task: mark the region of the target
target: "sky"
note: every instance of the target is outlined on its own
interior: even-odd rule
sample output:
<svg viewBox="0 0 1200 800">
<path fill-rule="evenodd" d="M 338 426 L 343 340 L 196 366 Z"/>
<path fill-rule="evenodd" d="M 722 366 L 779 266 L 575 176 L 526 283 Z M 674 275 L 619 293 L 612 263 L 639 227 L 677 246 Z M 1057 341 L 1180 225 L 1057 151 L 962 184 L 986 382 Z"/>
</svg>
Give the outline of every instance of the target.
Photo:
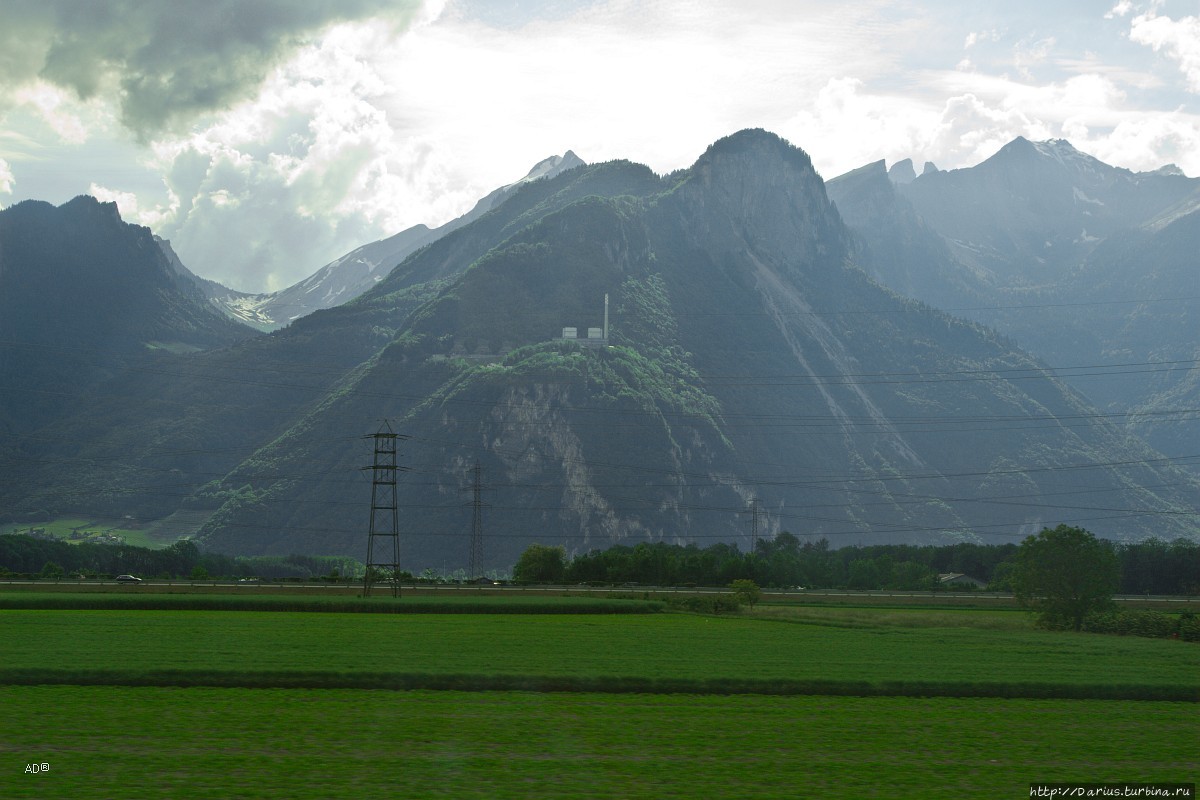
<svg viewBox="0 0 1200 800">
<path fill-rule="evenodd" d="M 537 161 L 570 149 L 588 162 L 627 158 L 663 173 L 688 166 L 715 140 L 747 127 L 766 128 L 805 150 L 826 180 L 878 159 L 932 161 L 941 169 L 973 166 L 1014 138 L 1063 139 L 1108 163 L 1140 172 L 1172 163 L 1200 177 L 1200 3 L 1195 0 L 1008 0 L 1004 3 L 955 0 L 262 0 L 0 0 L 0 207 L 35 198 L 59 205 L 82 193 L 117 203 L 123 218 L 166 237 L 191 271 L 244 292 L 280 291 L 356 247 L 421 223 L 436 226 L 464 213 L 487 192 L 521 178 Z"/>
</svg>

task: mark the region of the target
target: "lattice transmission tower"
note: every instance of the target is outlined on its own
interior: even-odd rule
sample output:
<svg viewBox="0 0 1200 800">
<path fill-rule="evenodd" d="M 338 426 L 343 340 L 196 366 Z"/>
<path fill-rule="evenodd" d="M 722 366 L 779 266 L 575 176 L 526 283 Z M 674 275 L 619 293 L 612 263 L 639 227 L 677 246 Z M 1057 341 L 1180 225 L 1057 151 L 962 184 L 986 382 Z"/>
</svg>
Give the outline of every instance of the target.
<svg viewBox="0 0 1200 800">
<path fill-rule="evenodd" d="M 760 511 L 758 497 L 754 496 L 751 501 L 749 512 L 751 520 L 751 553 L 756 553 L 760 530 Z"/>
<path fill-rule="evenodd" d="M 472 469 L 472 500 L 471 504 L 473 511 L 472 530 L 470 542 L 470 550 L 468 578 L 473 580 L 482 576 L 483 549 L 482 510 L 489 505 L 482 501 L 482 493 L 485 487 L 482 482 L 480 464 L 477 459 Z"/>
<path fill-rule="evenodd" d="M 397 465 L 398 441 L 410 438 L 394 432 L 386 419 L 378 432 L 363 438 L 374 439 L 374 456 L 372 466 L 362 468 L 372 472 L 371 508 L 363 596 L 369 596 L 375 583 L 385 581 L 389 583 L 394 597 L 400 597 L 399 537 L 397 487 L 397 473 L 407 469 Z"/>
</svg>

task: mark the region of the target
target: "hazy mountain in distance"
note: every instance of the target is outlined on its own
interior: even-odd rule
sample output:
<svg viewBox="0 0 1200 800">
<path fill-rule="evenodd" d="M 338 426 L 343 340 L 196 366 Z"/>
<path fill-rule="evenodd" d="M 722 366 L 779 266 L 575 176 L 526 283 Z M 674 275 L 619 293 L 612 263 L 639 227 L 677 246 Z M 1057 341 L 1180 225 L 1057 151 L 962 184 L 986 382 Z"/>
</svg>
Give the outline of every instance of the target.
<svg viewBox="0 0 1200 800">
<path fill-rule="evenodd" d="M 519 187 L 532 181 L 551 177 L 586 164 L 569 149 L 564 155 L 550 157 L 539 162 L 520 180 L 494 190 L 478 201 L 469 212 L 436 228 L 419 224 L 387 238 L 364 245 L 329 263 L 307 278 L 277 293 L 249 294 L 235 291 L 210 281 L 203 282 L 211 300 L 231 316 L 261 330 L 275 330 L 315 311 L 342 304 L 362 294 L 383 279 L 389 270 L 405 259 L 409 254 L 484 215 L 505 201 Z"/>
<path fill-rule="evenodd" d="M 1039 287 L 1056 284 L 1080 263 L 1096 245 L 1116 232 L 1144 224 L 1196 192 L 1197 181 L 1178 174 L 1132 172 L 1106 164 L 1077 150 L 1065 139 L 1034 143 L 1019 136 L 981 164 L 970 168 L 925 173 L 910 182 L 897 185 L 926 223 L 946 239 L 956 257 L 999 287 Z"/>
<path fill-rule="evenodd" d="M 192 353 L 225 346 L 258 335 L 214 310 L 200 290 L 172 264 L 148 229 L 121 221 L 116 205 L 82 195 L 58 207 L 39 201 L 26 201 L 0 211 L 0 387 L 0 418 L 15 430 L 26 430 L 86 398 L 92 384 L 131 364 L 164 353 Z"/>
<path fill-rule="evenodd" d="M 1200 182 L 1171 165 L 1144 174 L 1111 167 L 1061 141 L 1033 142 L 1018 138 L 978 166 L 938 174 L 927 169 L 911 183 L 887 185 L 880 177 L 882 161 L 831 180 L 830 191 L 851 228 L 865 245 L 859 261 L 875 278 L 896 291 L 994 327 L 1062 370 L 1063 378 L 1106 410 L 1135 430 L 1169 455 L 1193 454 L 1200 445 L 1200 428 L 1175 412 L 1200 405 L 1193 368 L 1200 341 L 1199 268 L 1194 256 L 1200 240 Z"/>
<path fill-rule="evenodd" d="M 887 176 L 892 182 L 904 184 L 912 182 L 917 177 L 912 160 L 908 158 L 895 162 L 887 172 Z"/>
<path fill-rule="evenodd" d="M 842 218 L 855 235 L 859 247 L 854 258 L 857 264 L 880 283 L 907 297 L 915 298 L 941 309 L 977 306 L 983 303 L 978 276 L 956 259 L 947 241 L 926 224 L 910 203 L 897 189 L 891 173 L 885 169 L 885 162 L 880 160 L 828 181 L 826 187 Z"/>
</svg>

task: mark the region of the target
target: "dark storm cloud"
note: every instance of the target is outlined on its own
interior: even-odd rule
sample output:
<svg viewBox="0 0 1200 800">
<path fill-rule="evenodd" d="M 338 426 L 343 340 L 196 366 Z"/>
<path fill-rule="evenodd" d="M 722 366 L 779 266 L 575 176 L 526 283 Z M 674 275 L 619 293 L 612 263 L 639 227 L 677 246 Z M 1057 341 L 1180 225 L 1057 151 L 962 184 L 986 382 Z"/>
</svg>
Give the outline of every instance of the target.
<svg viewBox="0 0 1200 800">
<path fill-rule="evenodd" d="M 0 0 L 0 88 L 10 90 L 38 77 L 77 93 L 83 99 L 113 91 L 120 105 L 122 123 L 144 138 L 208 111 L 219 110 L 253 95 L 272 67 L 315 32 L 331 23 L 380 16 L 398 25 L 405 23 L 420 4 L 418 0 L 83 0 Z"/>
</svg>

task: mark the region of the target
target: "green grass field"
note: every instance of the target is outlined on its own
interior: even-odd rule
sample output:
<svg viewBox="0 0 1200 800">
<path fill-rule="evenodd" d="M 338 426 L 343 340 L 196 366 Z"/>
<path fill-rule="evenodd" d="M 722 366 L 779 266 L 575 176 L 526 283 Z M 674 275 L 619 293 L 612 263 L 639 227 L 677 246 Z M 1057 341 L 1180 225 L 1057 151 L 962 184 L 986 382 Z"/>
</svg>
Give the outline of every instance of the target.
<svg viewBox="0 0 1200 800">
<path fill-rule="evenodd" d="M 251 797 L 726 798 L 770 797 L 989 798 L 1027 797 L 1031 781 L 1191 781 L 1198 772 L 1200 646 L 1184 642 L 1040 631 L 1015 612 L 800 607 L 721 617 L 680 614 L 395 614 L 277 611 L 0 609 L 0 798 Z M 47 773 L 25 774 L 25 765 L 46 763 Z M 477 691 L 521 687 L 550 691 Z M 1163 695 L 1194 701 L 1159 702 Z"/>
<path fill-rule="evenodd" d="M 960 613 L 951 618 L 960 624 L 931 627 L 884 620 L 864 626 L 855 614 L 846 615 L 855 627 L 841 627 L 836 609 L 826 613 L 819 623 L 774 621 L 745 616 L 713 617 L 683 614 L 605 615 L 443 614 L 367 614 L 231 611 L 7 610 L 0 613 L 0 631 L 6 644 L 0 678 L 119 683 L 156 682 L 153 675 L 187 671 L 171 680 L 186 684 L 261 686 L 275 680 L 254 675 L 307 675 L 308 686 L 422 686 L 412 676 L 516 676 L 576 680 L 563 685 L 597 689 L 601 680 L 632 679 L 626 688 L 653 688 L 653 681 L 694 692 L 721 681 L 760 691 L 821 691 L 878 691 L 882 693 L 1023 696 L 1084 696 L 1129 699 L 1196 699 L 1200 694 L 1200 647 L 1181 642 L 1083 634 L 1071 635 L 1016 627 L 1008 630 L 970 627 Z M 411 677 L 397 683 L 387 678 L 398 674 Z"/>
<path fill-rule="evenodd" d="M 375 596 L 365 598 L 338 591 L 331 595 L 274 593 L 282 589 L 250 585 L 241 591 L 225 586 L 186 586 L 173 591 L 154 591 L 163 587 L 116 584 L 99 587 L 100 591 L 69 592 L 57 591 L 12 591 L 0 594 L 0 610 L 133 610 L 274 611 L 378 613 L 552 614 L 658 613 L 667 607 L 662 602 L 603 597 L 559 596 L 536 594 L 432 596 L 413 593 L 405 597 Z"/>
<path fill-rule="evenodd" d="M 1198 769 L 1195 704 L 1034 700 L 567 694 L 64 687 L 0 687 L 0 795 L 9 798 L 363 798 L 928 798 L 1025 798 L 1031 781 L 1181 781 L 1194 779 Z M 45 774 L 23 774 L 25 763 L 49 764 Z"/>
</svg>

